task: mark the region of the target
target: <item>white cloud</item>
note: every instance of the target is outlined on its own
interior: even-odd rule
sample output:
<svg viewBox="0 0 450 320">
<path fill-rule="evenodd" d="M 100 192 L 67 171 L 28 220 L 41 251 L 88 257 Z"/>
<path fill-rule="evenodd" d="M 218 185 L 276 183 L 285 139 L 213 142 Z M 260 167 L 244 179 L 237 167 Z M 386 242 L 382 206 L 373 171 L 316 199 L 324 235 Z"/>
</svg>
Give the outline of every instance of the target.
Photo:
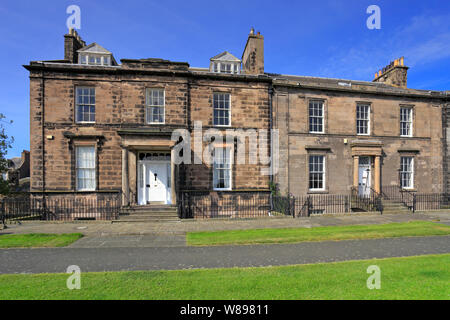
<svg viewBox="0 0 450 320">
<path fill-rule="evenodd" d="M 364 39 L 360 43 L 348 48 L 335 48 L 330 54 L 330 58 L 326 60 L 319 72 L 321 76 L 357 79 L 368 80 L 372 79 L 375 72 L 395 59 L 402 56 L 405 56 L 405 64 L 411 67 L 425 65 L 443 59 L 450 57 L 450 15 L 441 15 L 437 16 L 425 15 L 412 17 L 407 25 L 398 28 L 389 34 L 385 29 L 378 34 L 380 35 L 370 39 Z"/>
</svg>

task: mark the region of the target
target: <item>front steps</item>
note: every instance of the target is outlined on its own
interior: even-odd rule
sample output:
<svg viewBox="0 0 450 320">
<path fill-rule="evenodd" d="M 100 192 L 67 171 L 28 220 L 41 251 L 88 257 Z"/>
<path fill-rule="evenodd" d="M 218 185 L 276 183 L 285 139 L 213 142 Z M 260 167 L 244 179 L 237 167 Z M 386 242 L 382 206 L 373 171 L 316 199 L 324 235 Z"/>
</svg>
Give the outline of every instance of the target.
<svg viewBox="0 0 450 320">
<path fill-rule="evenodd" d="M 129 207 L 121 209 L 120 215 L 120 219 L 113 222 L 175 222 L 180 221 L 177 210 L 177 206 L 175 205 L 151 204 L 153 205 L 135 206 Z"/>
<path fill-rule="evenodd" d="M 383 199 L 382 201 L 383 207 L 383 213 L 393 214 L 397 213 L 401 213 L 408 214 L 412 212 L 412 211 L 407 208 L 403 203 L 394 201 L 392 200 L 387 200 Z"/>
</svg>

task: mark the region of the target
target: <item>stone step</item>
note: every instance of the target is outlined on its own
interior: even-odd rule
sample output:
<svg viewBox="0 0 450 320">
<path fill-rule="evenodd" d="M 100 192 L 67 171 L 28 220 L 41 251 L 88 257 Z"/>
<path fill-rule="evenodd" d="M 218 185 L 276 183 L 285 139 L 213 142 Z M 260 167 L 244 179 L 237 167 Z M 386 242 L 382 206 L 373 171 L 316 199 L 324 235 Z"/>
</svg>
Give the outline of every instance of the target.
<svg viewBox="0 0 450 320">
<path fill-rule="evenodd" d="M 133 213 L 126 216 L 133 217 L 160 217 L 158 216 L 164 217 L 168 217 L 172 216 L 174 217 L 178 217 L 178 213 L 176 212 L 167 213 L 165 212 L 142 212 L 138 213 Z"/>
<path fill-rule="evenodd" d="M 177 214 L 178 211 L 176 210 L 141 210 L 137 211 L 122 211 L 119 213 L 128 215 L 139 214 L 155 213 L 162 214 Z"/>
<path fill-rule="evenodd" d="M 119 220 L 140 220 L 138 221 L 147 220 L 177 220 L 179 219 L 178 216 L 123 216 L 119 218 L 121 219 Z"/>
<path fill-rule="evenodd" d="M 177 206 L 169 206 L 165 205 L 167 206 L 140 206 L 123 208 L 122 207 L 121 212 L 127 212 L 131 213 L 136 212 L 147 212 L 151 211 L 154 212 L 177 212 L 178 209 Z"/>
<path fill-rule="evenodd" d="M 408 210 L 383 210 L 383 214 L 412 214 L 412 211 Z"/>
<path fill-rule="evenodd" d="M 408 207 L 401 205 L 403 206 L 397 206 L 383 205 L 384 208 L 392 208 L 397 209 L 402 208 L 406 208 Z"/>
<path fill-rule="evenodd" d="M 158 218 L 150 219 L 142 219 L 126 218 L 122 218 L 119 220 L 114 220 L 111 222 L 116 223 L 159 223 L 166 222 L 164 223 L 170 222 L 175 223 L 180 222 L 180 219 L 176 218 L 168 219 L 156 219 Z"/>
</svg>

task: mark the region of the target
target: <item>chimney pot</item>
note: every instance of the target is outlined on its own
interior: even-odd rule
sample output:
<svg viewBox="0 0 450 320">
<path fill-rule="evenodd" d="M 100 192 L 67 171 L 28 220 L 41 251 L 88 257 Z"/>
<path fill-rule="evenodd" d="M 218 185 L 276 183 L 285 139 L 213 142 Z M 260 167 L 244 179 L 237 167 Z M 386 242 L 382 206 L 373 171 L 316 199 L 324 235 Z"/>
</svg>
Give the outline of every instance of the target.
<svg viewBox="0 0 450 320">
<path fill-rule="evenodd" d="M 407 87 L 407 72 L 408 68 L 404 66 L 404 57 L 395 60 L 388 65 L 383 68 L 379 71 L 379 76 L 372 81 L 379 82 L 398 87 L 405 88 Z"/>
<path fill-rule="evenodd" d="M 254 74 L 252 75 L 264 74 L 264 38 L 258 30 L 257 38 L 254 35 L 254 29 L 253 26 L 247 40 L 247 42 L 242 55 L 242 67 L 243 71 L 247 74 Z"/>
</svg>

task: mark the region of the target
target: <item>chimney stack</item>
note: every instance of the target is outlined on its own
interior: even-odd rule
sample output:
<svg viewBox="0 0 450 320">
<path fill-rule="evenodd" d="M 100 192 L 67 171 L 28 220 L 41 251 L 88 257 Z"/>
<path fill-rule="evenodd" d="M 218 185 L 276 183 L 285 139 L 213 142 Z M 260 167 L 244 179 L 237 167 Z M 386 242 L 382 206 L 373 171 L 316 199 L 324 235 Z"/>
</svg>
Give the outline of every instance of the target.
<svg viewBox="0 0 450 320">
<path fill-rule="evenodd" d="M 68 34 L 64 35 L 64 59 L 70 61 L 70 63 L 78 63 L 78 57 L 77 50 L 81 49 L 82 47 L 86 46 L 86 44 L 81 38 L 78 34 L 77 31 L 72 28 L 70 28 Z"/>
<path fill-rule="evenodd" d="M 373 82 L 377 82 L 384 83 L 389 85 L 403 88 L 407 88 L 407 71 L 409 68 L 404 65 L 404 57 L 395 60 L 381 70 L 375 73 L 375 77 Z"/>
<path fill-rule="evenodd" d="M 254 29 L 255 28 L 251 28 L 245 48 L 242 57 L 242 67 L 245 74 L 250 74 L 255 75 L 260 74 L 264 74 L 264 37 L 258 31 L 256 35 Z"/>
</svg>

